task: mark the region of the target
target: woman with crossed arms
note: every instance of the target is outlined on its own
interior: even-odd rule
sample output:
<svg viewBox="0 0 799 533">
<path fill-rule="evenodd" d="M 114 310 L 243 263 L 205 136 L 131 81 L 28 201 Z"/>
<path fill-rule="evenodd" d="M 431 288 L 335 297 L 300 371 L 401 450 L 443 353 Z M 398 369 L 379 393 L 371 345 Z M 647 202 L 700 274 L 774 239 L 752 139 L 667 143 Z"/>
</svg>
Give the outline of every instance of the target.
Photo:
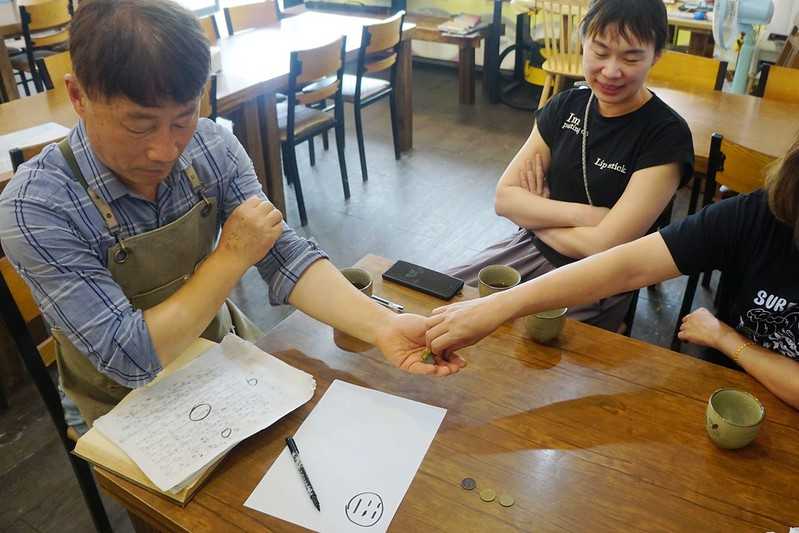
<svg viewBox="0 0 799 533">
<path fill-rule="evenodd" d="M 799 140 L 798 136 L 793 145 L 769 172 L 764 189 L 724 200 L 660 231 L 566 266 L 504 292 L 487 297 L 435 309 L 427 321 L 427 345 L 437 354 L 447 353 L 472 344 L 485 337 L 507 320 L 555 308 L 578 305 L 619 293 L 633 290 L 679 276 L 696 274 L 713 269 L 720 270 L 728 280 L 730 308 L 724 310 L 727 322 L 721 321 L 706 309 L 700 308 L 684 318 L 679 330 L 679 339 L 720 351 L 739 365 L 778 397 L 795 408 L 799 408 L 799 227 Z"/>
</svg>

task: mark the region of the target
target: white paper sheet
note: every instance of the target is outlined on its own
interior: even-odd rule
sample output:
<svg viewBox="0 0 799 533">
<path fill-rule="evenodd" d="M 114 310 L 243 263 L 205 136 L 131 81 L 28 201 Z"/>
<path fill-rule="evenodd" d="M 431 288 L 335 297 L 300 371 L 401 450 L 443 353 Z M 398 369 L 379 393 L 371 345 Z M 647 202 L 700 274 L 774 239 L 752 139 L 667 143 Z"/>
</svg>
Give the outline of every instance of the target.
<svg viewBox="0 0 799 533">
<path fill-rule="evenodd" d="M 294 436 L 303 464 L 320 501 L 321 513 L 314 508 L 286 448 L 277 459 L 245 503 L 248 507 L 316 531 L 331 532 L 381 532 L 386 531 L 421 463 L 445 415 L 447 410 L 335 380 Z"/>
<path fill-rule="evenodd" d="M 191 477 L 239 442 L 273 423 L 309 400 L 315 389 L 315 381 L 311 375 L 290 366 L 234 335 L 227 335 L 223 341 L 171 375 L 132 392 L 132 397 L 95 422 L 94 427 L 123 450 L 159 489 L 166 491 L 181 486 Z"/>
<path fill-rule="evenodd" d="M 4 172 L 12 170 L 12 166 L 9 154 L 9 151 L 14 148 L 18 148 L 60 139 L 69 133 L 69 129 L 57 123 L 50 122 L 0 136 L 0 172 Z"/>
</svg>

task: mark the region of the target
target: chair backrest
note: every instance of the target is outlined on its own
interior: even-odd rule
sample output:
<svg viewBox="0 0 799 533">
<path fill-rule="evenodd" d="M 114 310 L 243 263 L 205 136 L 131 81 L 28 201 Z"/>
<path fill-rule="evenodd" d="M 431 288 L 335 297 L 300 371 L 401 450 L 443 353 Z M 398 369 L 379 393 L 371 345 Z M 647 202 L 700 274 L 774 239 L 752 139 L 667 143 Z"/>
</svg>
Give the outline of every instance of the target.
<svg viewBox="0 0 799 533">
<path fill-rule="evenodd" d="M 27 45 L 35 48 L 48 47 L 65 43 L 69 40 L 68 26 L 71 19 L 71 8 L 69 0 L 53 0 L 45 3 L 31 4 L 19 7 L 23 33 Z"/>
<path fill-rule="evenodd" d="M 648 80 L 655 85 L 662 85 L 678 89 L 695 90 L 722 90 L 728 64 L 724 61 L 669 50 L 665 50 L 660 58 L 649 72 Z"/>
<path fill-rule="evenodd" d="M 579 73 L 582 68 L 582 45 L 579 26 L 587 10 L 589 0 L 533 0 L 533 8 L 537 10 L 537 17 L 544 30 L 544 49 L 543 53 L 554 70 Z"/>
<path fill-rule="evenodd" d="M 335 111 L 337 115 L 342 112 L 341 87 L 345 61 L 346 43 L 346 35 L 327 44 L 316 48 L 293 51 L 290 55 L 290 66 L 287 109 L 287 130 L 289 138 L 293 136 L 295 108 L 296 104 L 309 106 L 328 99 L 333 99 L 335 103 Z"/>
<path fill-rule="evenodd" d="M 12 165 L 12 170 L 16 173 L 17 168 L 23 163 L 39 154 L 45 147 L 52 143 L 60 141 L 62 138 L 53 139 L 40 143 L 20 147 L 16 147 L 9 150 L 9 154 Z"/>
<path fill-rule="evenodd" d="M 199 19 L 200 25 L 207 37 L 211 46 L 215 46 L 217 44 L 219 37 L 219 32 L 215 17 L 214 15 L 210 15 Z"/>
<path fill-rule="evenodd" d="M 377 23 L 363 26 L 362 39 L 358 57 L 358 75 L 383 71 L 392 67 L 396 64 L 398 56 L 397 47 L 401 40 L 403 23 L 405 15 L 405 11 L 400 11 L 391 17 Z"/>
<path fill-rule="evenodd" d="M 787 39 L 785 45 L 776 62 L 776 65 L 793 68 L 799 68 L 799 26 L 794 26 L 791 33 Z"/>
<path fill-rule="evenodd" d="M 279 24 L 279 19 L 277 5 L 274 0 L 267 0 L 254 3 L 238 5 L 224 8 L 224 12 L 228 33 L 232 35 L 240 31 L 253 28 L 258 28 L 274 26 Z"/>
<path fill-rule="evenodd" d="M 702 200 L 702 207 L 709 205 L 712 201 L 718 185 L 724 185 L 732 191 L 737 193 L 746 194 L 764 186 L 766 168 L 777 158 L 749 148 L 724 138 L 720 133 L 714 133 L 711 138 L 711 143 L 708 161 L 708 169 L 705 178 L 704 194 Z M 700 180 L 695 178 L 687 215 L 693 214 L 697 208 L 696 204 L 699 196 Z"/>
<path fill-rule="evenodd" d="M 766 65 L 762 68 L 760 83 L 758 89 L 758 94 L 764 98 L 769 99 L 795 103 L 799 103 L 799 68 L 790 68 L 773 65 Z"/>
<path fill-rule="evenodd" d="M 3 308 L 4 318 L 6 313 L 11 311 L 11 303 L 25 326 L 26 334 L 30 336 L 32 341 L 35 336 L 37 340 L 33 345 L 40 360 L 47 367 L 55 361 L 55 340 L 49 335 L 40 311 L 27 285 L 13 267 L 7 257 L 3 255 L 0 258 L 0 274 L 3 283 L 9 292 L 11 300 L 2 304 Z"/>
<path fill-rule="evenodd" d="M 36 62 L 37 69 L 41 77 L 46 90 L 52 90 L 56 88 L 63 88 L 64 84 L 63 80 L 65 75 L 72 72 L 72 67 L 70 53 L 65 51 L 38 59 Z"/>
</svg>

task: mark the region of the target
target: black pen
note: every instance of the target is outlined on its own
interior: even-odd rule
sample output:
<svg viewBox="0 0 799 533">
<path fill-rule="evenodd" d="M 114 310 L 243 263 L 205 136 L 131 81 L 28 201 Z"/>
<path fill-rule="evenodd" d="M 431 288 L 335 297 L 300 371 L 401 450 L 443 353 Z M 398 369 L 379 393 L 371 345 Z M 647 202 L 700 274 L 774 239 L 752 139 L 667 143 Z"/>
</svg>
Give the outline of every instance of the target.
<svg viewBox="0 0 799 533">
<path fill-rule="evenodd" d="M 299 455 L 299 450 L 293 438 L 291 437 L 286 438 L 286 443 L 292 456 L 295 465 L 300 475 L 312 502 L 318 511 L 321 511 L 319 501 L 313 487 L 301 461 Z"/>
</svg>

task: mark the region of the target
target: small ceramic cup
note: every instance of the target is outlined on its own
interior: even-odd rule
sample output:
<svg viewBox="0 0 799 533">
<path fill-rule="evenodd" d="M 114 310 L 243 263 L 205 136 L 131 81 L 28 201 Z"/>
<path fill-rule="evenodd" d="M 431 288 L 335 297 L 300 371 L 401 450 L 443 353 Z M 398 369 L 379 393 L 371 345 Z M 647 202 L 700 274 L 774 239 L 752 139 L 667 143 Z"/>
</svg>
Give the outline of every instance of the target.
<svg viewBox="0 0 799 533">
<path fill-rule="evenodd" d="M 727 449 L 737 449 L 745 446 L 754 440 L 765 417 L 765 409 L 761 402 L 753 395 L 747 392 L 730 388 L 722 388 L 713 392 L 708 402 L 706 413 L 706 430 L 711 439 L 717 446 Z"/>
<path fill-rule="evenodd" d="M 520 283 L 521 279 L 520 273 L 515 269 L 511 267 L 503 265 L 492 265 L 481 269 L 478 275 L 479 296 L 482 297 L 512 288 Z"/>
<path fill-rule="evenodd" d="M 526 317 L 524 323 L 527 336 L 533 340 L 540 343 L 547 343 L 552 341 L 560 335 L 564 326 L 568 308 L 561 308 L 540 312 Z"/>
<path fill-rule="evenodd" d="M 341 274 L 352 283 L 355 288 L 370 297 L 373 291 L 373 279 L 371 274 L 363 269 L 354 267 L 340 269 Z M 333 334 L 334 343 L 340 348 L 346 351 L 355 352 L 364 352 L 372 347 L 368 344 L 341 331 L 334 329 Z"/>
</svg>

